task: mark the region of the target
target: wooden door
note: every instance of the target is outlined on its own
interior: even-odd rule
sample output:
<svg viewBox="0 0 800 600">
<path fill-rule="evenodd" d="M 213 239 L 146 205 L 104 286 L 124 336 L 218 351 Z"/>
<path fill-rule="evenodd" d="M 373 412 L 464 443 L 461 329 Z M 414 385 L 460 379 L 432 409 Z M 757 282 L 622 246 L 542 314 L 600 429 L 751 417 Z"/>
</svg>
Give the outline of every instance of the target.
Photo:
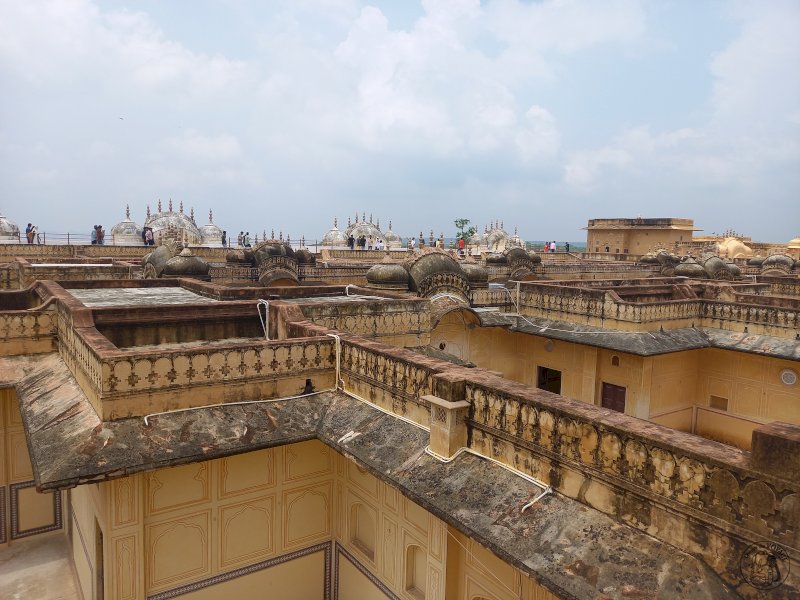
<svg viewBox="0 0 800 600">
<path fill-rule="evenodd" d="M 603 382 L 602 385 L 601 404 L 604 408 L 608 408 L 620 412 L 624 413 L 625 411 L 626 388 L 621 386 Z"/>
</svg>

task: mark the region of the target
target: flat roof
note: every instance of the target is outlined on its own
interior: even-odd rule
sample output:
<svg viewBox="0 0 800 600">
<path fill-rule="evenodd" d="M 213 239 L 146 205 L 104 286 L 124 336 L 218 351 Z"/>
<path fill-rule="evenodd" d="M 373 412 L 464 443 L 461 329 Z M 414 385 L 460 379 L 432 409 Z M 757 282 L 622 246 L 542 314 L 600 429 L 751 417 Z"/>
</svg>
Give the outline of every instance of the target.
<svg viewBox="0 0 800 600">
<path fill-rule="evenodd" d="M 164 305 L 210 303 L 214 303 L 218 301 L 180 287 L 165 287 L 129 288 L 69 288 L 65 290 L 88 307 L 107 307 L 133 305 Z"/>
<path fill-rule="evenodd" d="M 38 489 L 62 489 L 166 467 L 203 461 L 316 438 L 394 488 L 420 506 L 565 598 L 587 598 L 625 590 L 638 597 L 730 597 L 729 587 L 700 560 L 582 503 L 554 492 L 545 496 L 523 512 L 522 508 L 543 493 L 543 487 L 482 456 L 463 453 L 449 463 L 441 463 L 426 453 L 429 432 L 339 391 L 256 404 L 207 407 L 151 417 L 147 426 L 141 417 L 102 422 L 58 354 L 0 359 L 0 381 L 14 381 Z"/>
</svg>

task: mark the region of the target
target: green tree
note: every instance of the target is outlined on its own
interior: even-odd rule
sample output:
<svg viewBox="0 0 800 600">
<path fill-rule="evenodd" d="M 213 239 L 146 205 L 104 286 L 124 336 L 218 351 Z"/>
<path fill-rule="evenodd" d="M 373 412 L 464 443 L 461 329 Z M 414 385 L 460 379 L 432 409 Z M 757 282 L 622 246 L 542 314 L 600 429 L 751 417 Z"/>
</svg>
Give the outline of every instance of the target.
<svg viewBox="0 0 800 600">
<path fill-rule="evenodd" d="M 470 224 L 470 220 L 465 218 L 459 218 L 454 221 L 454 223 L 458 231 L 456 238 L 460 240 L 463 239 L 466 243 L 477 231 L 476 227 L 472 226 L 468 228 L 466 227 Z"/>
</svg>

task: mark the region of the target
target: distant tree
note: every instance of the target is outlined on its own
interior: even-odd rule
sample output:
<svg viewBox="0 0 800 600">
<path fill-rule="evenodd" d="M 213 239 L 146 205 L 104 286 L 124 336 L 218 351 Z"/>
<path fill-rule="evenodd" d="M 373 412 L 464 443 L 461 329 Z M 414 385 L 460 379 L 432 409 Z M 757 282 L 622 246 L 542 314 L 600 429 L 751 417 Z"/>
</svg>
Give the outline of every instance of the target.
<svg viewBox="0 0 800 600">
<path fill-rule="evenodd" d="M 466 226 L 470 224 L 470 220 L 465 218 L 459 218 L 454 221 L 454 223 L 458 231 L 456 238 L 459 239 L 463 239 L 466 243 L 477 231 L 476 227 L 472 226 L 468 228 Z"/>
</svg>

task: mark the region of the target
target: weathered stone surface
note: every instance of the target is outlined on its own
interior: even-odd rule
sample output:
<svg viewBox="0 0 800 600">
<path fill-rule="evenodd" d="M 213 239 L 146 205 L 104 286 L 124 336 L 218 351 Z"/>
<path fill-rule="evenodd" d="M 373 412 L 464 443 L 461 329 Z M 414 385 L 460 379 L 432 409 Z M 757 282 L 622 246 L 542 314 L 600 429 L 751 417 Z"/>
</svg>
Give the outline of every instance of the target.
<svg viewBox="0 0 800 600">
<path fill-rule="evenodd" d="M 800 481 L 800 426 L 778 422 L 773 422 L 759 426 L 753 431 L 751 448 L 753 465 L 760 470 L 794 481 Z"/>
<path fill-rule="evenodd" d="M 0 381 L 15 382 L 23 420 L 27 431 L 36 481 L 40 489 L 63 488 L 143 471 L 317 438 L 348 457 L 419 504 L 564 597 L 581 598 L 594 597 L 737 598 L 702 561 L 564 496 L 550 494 L 522 513 L 522 507 L 540 494 L 543 488 L 484 458 L 465 453 L 446 465 L 425 454 L 429 432 L 338 391 L 310 396 L 255 404 L 212 407 L 155 416 L 148 419 L 134 418 L 102 423 L 58 355 L 40 357 L 0 359 Z"/>
</svg>

